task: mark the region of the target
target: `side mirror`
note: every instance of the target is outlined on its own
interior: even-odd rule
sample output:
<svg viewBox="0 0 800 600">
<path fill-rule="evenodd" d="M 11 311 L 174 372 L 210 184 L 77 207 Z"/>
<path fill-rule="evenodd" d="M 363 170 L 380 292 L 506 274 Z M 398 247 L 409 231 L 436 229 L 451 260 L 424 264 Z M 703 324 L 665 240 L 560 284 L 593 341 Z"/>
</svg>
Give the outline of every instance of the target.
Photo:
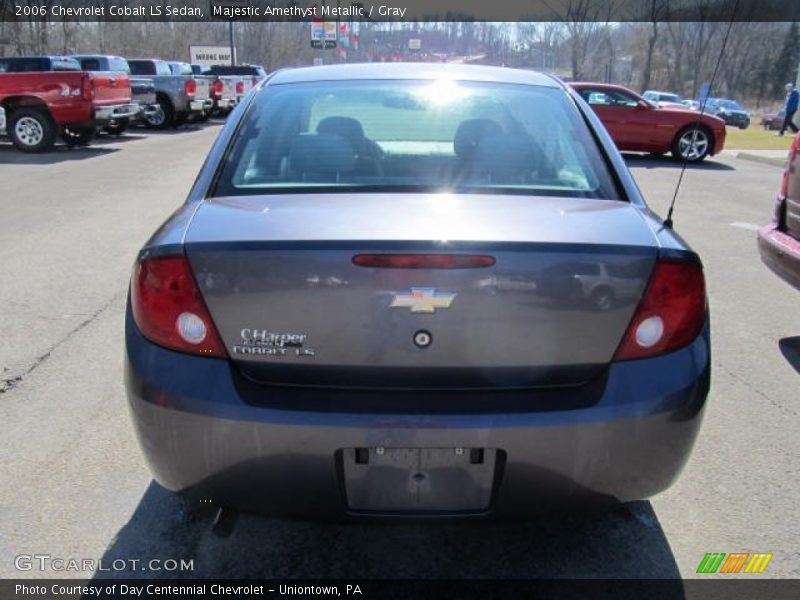
<svg viewBox="0 0 800 600">
<path fill-rule="evenodd" d="M 652 107 L 651 106 L 651 105 L 645 101 L 641 100 L 637 102 L 636 107 L 637 110 L 646 110 Z"/>
</svg>

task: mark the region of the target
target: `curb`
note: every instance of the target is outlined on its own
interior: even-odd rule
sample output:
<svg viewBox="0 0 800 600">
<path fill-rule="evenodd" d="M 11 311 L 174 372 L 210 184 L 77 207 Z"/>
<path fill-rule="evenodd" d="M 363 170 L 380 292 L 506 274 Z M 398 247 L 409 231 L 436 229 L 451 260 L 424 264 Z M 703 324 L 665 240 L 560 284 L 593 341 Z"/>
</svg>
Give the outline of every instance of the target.
<svg viewBox="0 0 800 600">
<path fill-rule="evenodd" d="M 783 168 L 786 166 L 786 158 L 769 157 L 743 152 L 736 153 L 736 158 L 767 164 Z"/>
</svg>

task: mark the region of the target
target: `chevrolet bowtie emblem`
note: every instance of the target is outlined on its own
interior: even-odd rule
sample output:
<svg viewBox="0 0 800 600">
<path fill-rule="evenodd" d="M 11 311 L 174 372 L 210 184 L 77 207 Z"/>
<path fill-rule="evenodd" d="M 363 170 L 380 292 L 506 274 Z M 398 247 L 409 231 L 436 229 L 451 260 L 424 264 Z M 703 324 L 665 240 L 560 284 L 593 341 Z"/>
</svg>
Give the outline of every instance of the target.
<svg viewBox="0 0 800 600">
<path fill-rule="evenodd" d="M 457 294 L 449 292 L 437 292 L 435 288 L 412 288 L 410 292 L 399 292 L 394 295 L 390 308 L 409 308 L 411 313 L 433 313 L 438 309 L 442 309 L 449 308 Z"/>
</svg>

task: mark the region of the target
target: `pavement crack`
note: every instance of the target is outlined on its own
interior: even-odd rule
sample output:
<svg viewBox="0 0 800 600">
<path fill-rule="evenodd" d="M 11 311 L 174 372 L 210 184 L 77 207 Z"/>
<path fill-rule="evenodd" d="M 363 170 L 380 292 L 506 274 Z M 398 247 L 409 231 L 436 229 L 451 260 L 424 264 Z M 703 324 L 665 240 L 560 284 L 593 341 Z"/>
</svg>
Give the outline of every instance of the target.
<svg viewBox="0 0 800 600">
<path fill-rule="evenodd" d="M 748 381 L 737 374 L 737 373 L 720 362 L 716 362 L 715 366 L 723 370 L 728 375 L 738 383 L 742 384 L 754 393 L 765 400 L 780 411 L 793 416 L 798 416 L 797 412 L 786 406 L 780 404 L 767 394 Z"/>
<path fill-rule="evenodd" d="M 76 334 L 88 326 L 107 310 L 108 308 L 122 297 L 123 292 L 114 295 L 87 318 L 72 329 L 62 338 L 53 344 L 46 352 L 35 358 L 28 368 L 24 370 L 21 374 L 11 377 L 7 377 L 0 381 L 0 395 L 6 394 L 16 388 L 26 377 L 32 373 L 50 357 L 54 351 L 67 342 Z"/>
</svg>

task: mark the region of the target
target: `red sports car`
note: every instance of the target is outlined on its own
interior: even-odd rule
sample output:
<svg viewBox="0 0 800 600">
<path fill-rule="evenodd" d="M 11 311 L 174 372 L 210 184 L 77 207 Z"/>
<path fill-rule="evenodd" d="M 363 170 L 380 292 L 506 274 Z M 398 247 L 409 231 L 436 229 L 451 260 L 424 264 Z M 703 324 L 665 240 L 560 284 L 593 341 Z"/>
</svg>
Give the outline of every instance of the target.
<svg viewBox="0 0 800 600">
<path fill-rule="evenodd" d="M 637 94 L 622 86 L 598 83 L 576 82 L 570 84 L 592 108 L 605 126 L 619 150 L 660 154 L 671 152 L 676 159 L 697 162 L 702 161 L 707 156 L 719 153 L 723 148 L 726 134 L 725 123 L 721 118 L 686 109 L 671 107 L 658 108 Z"/>
</svg>

